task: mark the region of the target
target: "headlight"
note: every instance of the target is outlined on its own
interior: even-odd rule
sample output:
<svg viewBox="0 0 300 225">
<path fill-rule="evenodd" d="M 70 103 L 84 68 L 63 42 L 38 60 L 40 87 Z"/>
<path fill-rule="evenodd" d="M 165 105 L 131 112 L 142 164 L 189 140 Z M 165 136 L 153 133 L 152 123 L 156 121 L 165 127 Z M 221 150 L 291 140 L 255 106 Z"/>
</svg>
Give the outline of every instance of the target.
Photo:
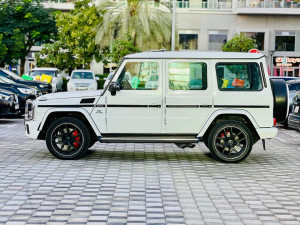
<svg viewBox="0 0 300 225">
<path fill-rule="evenodd" d="M 21 88 L 17 88 L 21 93 L 26 94 L 35 94 L 36 92 L 37 91 L 33 89 Z"/>
<path fill-rule="evenodd" d="M 8 101 L 11 97 L 12 96 L 8 96 L 1 94 L 0 95 L 0 99 L 7 100 Z"/>
<path fill-rule="evenodd" d="M 40 88 L 44 88 L 45 86 L 42 84 L 39 85 Z"/>
<path fill-rule="evenodd" d="M 33 101 L 32 100 L 28 100 L 26 101 L 25 112 L 25 120 L 32 120 L 34 117 L 34 113 L 35 105 Z"/>
</svg>

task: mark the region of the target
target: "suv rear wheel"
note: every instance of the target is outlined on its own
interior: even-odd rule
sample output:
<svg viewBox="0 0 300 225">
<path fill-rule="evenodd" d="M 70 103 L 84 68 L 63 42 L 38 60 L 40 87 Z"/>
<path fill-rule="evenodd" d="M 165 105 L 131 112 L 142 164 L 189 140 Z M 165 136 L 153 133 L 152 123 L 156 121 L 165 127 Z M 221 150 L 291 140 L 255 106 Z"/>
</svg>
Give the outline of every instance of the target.
<svg viewBox="0 0 300 225">
<path fill-rule="evenodd" d="M 236 163 L 241 161 L 247 157 L 250 153 L 252 149 L 253 142 L 253 138 L 249 128 L 242 123 L 237 121 L 224 121 L 215 125 L 211 131 L 208 138 L 208 147 L 212 155 L 216 160 L 227 163 Z"/>
<path fill-rule="evenodd" d="M 48 148 L 52 155 L 58 158 L 63 159 L 77 159 L 85 155 L 87 151 L 90 144 L 90 135 L 88 130 L 85 124 L 80 120 L 76 118 L 70 117 L 64 117 L 59 119 L 52 123 L 47 131 L 46 136 L 46 143 Z"/>
</svg>

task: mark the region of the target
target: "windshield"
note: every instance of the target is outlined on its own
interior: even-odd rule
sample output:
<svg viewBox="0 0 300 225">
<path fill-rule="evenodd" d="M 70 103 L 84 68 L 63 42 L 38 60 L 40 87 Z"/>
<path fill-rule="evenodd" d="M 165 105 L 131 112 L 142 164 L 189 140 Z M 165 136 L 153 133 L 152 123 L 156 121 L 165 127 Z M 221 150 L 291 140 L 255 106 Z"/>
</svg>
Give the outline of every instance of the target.
<svg viewBox="0 0 300 225">
<path fill-rule="evenodd" d="M 55 77 L 55 71 L 47 70 L 33 70 L 35 71 L 31 71 L 30 76 L 37 76 L 48 75 L 53 77 L 54 75 Z"/>
<path fill-rule="evenodd" d="M 13 72 L 5 69 L 2 69 L 3 72 L 7 74 L 13 78 L 17 80 L 22 80 L 22 78 Z"/>
<path fill-rule="evenodd" d="M 295 83 L 289 84 L 289 90 L 292 91 L 299 91 L 300 89 L 300 81 L 299 83 Z"/>
<path fill-rule="evenodd" d="M 71 79 L 94 79 L 93 74 L 92 72 L 73 72 L 73 75 L 72 73 Z"/>
<path fill-rule="evenodd" d="M 0 77 L 0 83 L 4 83 L 13 84 L 17 84 L 15 82 L 11 80 L 4 77 Z"/>
</svg>

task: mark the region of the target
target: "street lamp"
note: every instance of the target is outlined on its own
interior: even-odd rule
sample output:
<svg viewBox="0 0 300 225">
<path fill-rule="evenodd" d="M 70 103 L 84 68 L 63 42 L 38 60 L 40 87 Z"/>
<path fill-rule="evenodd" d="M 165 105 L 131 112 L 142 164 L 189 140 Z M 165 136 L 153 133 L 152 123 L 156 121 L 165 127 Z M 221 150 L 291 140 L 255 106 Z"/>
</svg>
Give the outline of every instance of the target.
<svg viewBox="0 0 300 225">
<path fill-rule="evenodd" d="M 271 76 L 275 75 L 274 74 L 273 67 L 273 56 L 275 52 L 275 50 L 269 50 L 269 53 L 271 57 Z"/>
</svg>

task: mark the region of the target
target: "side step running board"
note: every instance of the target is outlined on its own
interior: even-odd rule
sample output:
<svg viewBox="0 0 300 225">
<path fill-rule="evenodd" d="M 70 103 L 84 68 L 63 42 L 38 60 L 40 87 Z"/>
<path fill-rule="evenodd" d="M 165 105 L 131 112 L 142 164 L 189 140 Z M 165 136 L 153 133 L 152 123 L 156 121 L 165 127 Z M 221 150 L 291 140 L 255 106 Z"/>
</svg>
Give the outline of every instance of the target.
<svg viewBox="0 0 300 225">
<path fill-rule="evenodd" d="M 98 137 L 99 141 L 103 143 L 198 143 L 199 141 L 197 138 L 193 137 L 189 138 L 191 137 L 169 137 L 171 138 L 165 137 Z"/>
</svg>

